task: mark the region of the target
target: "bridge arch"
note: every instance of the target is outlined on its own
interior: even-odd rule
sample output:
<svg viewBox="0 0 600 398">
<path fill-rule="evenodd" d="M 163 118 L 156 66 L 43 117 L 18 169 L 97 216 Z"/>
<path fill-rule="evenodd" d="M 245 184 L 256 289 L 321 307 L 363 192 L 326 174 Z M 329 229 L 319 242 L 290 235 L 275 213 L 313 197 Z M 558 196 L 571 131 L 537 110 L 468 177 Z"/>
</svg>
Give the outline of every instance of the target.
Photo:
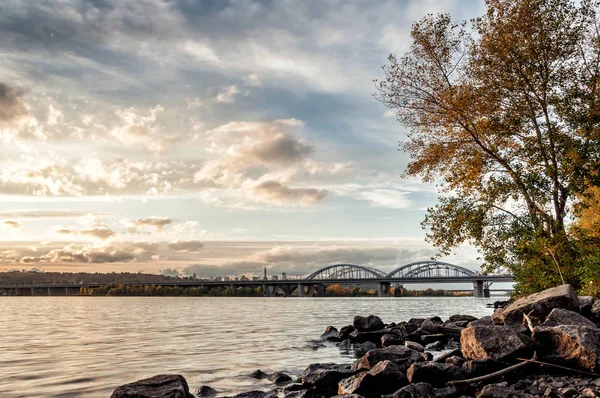
<svg viewBox="0 0 600 398">
<path fill-rule="evenodd" d="M 407 278 L 430 277 L 449 277 L 472 276 L 476 275 L 475 271 L 449 263 L 429 260 L 427 261 L 420 261 L 407 264 L 399 267 L 387 274 L 385 278 Z"/>
<path fill-rule="evenodd" d="M 315 280 L 324 279 L 373 279 L 385 277 L 386 274 L 382 271 L 375 268 L 351 264 L 334 264 L 322 268 L 309 275 L 306 279 L 317 279 Z"/>
</svg>

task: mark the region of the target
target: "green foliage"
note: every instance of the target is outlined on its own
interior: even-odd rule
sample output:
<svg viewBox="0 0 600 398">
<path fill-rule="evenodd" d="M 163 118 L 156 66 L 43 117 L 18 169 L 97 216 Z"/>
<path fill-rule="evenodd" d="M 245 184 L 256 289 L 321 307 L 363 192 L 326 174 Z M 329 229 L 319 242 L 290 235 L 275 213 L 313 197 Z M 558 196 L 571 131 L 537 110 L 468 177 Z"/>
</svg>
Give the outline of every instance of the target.
<svg viewBox="0 0 600 398">
<path fill-rule="evenodd" d="M 219 287 L 212 287 L 208 289 L 204 287 L 191 287 L 144 285 L 134 285 L 120 284 L 118 285 L 106 285 L 95 288 L 81 287 L 79 294 L 90 296 L 188 296 L 192 297 L 201 296 L 241 296 L 245 297 L 254 296 L 262 296 L 262 288 L 243 287 L 235 289 L 228 287 L 224 289 Z"/>
</svg>

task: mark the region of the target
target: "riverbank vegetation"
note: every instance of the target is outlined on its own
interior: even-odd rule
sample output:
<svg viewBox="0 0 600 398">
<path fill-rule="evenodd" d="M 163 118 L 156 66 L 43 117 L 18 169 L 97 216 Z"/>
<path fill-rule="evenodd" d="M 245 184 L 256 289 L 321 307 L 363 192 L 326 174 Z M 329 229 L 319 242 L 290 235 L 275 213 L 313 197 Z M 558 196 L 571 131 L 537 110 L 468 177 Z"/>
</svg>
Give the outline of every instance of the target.
<svg viewBox="0 0 600 398">
<path fill-rule="evenodd" d="M 578 2 L 564 0 L 486 1 L 487 12 L 470 22 L 453 22 L 449 15 L 428 16 L 413 25 L 411 50 L 401 57 L 389 56 L 384 79 L 378 82 L 378 100 L 393 111 L 410 133 L 399 148 L 412 156 L 404 175 L 438 183 L 439 203 L 430 208 L 423 223 L 429 241 L 439 249 L 440 255 L 449 255 L 460 245 L 471 244 L 479 248 L 486 272 L 495 272 L 498 268 L 509 269 L 517 280 L 517 294 L 526 294 L 568 282 L 585 294 L 600 295 L 600 193 L 600 33 L 597 3 L 586 0 Z"/>
</svg>

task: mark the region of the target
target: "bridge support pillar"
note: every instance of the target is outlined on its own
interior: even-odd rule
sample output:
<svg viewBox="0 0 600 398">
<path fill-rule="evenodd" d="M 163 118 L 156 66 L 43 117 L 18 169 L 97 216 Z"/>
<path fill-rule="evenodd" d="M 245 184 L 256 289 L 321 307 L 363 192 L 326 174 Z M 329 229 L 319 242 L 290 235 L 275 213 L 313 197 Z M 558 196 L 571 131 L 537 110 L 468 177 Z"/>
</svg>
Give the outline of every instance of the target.
<svg viewBox="0 0 600 398">
<path fill-rule="evenodd" d="M 484 297 L 484 282 L 482 281 L 475 281 L 473 282 L 474 288 L 474 297 L 476 297 L 480 298 Z M 488 293 L 489 295 L 489 290 Z"/>
<path fill-rule="evenodd" d="M 286 297 L 287 297 L 291 296 L 296 288 L 296 286 L 294 285 L 282 285 L 278 287 L 283 291 L 283 292 Z"/>
<path fill-rule="evenodd" d="M 379 282 L 378 285 L 378 290 L 377 290 L 379 298 L 380 297 L 386 297 L 390 296 L 391 291 L 390 287 L 390 283 L 384 282 Z"/>
</svg>

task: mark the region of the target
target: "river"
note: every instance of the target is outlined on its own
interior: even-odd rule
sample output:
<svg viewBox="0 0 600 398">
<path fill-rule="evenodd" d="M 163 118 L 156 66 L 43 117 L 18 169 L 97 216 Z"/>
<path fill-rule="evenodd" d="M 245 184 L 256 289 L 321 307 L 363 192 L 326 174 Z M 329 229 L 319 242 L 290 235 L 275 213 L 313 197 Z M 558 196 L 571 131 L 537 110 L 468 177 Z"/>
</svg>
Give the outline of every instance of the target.
<svg viewBox="0 0 600 398">
<path fill-rule="evenodd" d="M 414 317 L 440 316 L 444 319 L 457 313 L 478 316 L 490 315 L 492 311 L 486 304 L 503 298 L 480 299 L 471 298 L 320 298 L 124 297 L 0 297 L 0 397 L 109 397 L 116 386 L 162 373 L 180 373 L 187 379 L 192 392 L 205 383 L 225 394 L 232 394 L 252 389 L 268 390 L 273 385 L 266 381 L 258 381 L 244 376 L 256 369 L 267 371 L 283 370 L 293 375 L 299 375 L 308 364 L 318 362 L 350 362 L 353 358 L 343 354 L 332 344 L 314 351 L 309 341 L 318 338 L 328 324 L 340 327 L 351 323 L 355 315 L 379 315 L 385 323 L 404 321 Z"/>
</svg>

